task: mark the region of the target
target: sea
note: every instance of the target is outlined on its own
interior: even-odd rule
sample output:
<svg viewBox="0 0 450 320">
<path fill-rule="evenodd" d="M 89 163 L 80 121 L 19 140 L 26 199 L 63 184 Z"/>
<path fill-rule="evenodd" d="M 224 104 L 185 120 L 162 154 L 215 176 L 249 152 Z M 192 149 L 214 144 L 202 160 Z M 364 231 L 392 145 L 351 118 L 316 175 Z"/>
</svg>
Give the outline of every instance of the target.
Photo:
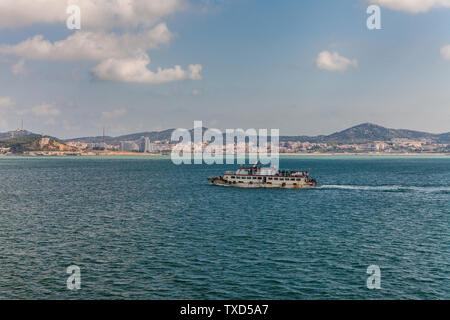
<svg viewBox="0 0 450 320">
<path fill-rule="evenodd" d="M 0 157 L 0 299 L 329 299 L 450 299 L 450 157 L 414 156 L 287 156 L 281 158 L 279 167 L 302 170 L 311 168 L 310 175 L 318 180 L 319 187 L 309 190 L 287 189 L 245 189 L 211 186 L 206 179 L 237 168 L 239 165 L 174 165 L 169 158 L 153 156 L 121 157 Z"/>
</svg>

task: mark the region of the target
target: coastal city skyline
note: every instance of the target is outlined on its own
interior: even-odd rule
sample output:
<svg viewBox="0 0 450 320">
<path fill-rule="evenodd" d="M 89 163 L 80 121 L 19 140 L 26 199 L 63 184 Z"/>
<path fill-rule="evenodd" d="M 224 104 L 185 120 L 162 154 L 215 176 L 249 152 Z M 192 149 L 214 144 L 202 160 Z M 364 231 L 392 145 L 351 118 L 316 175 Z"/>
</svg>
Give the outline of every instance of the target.
<svg viewBox="0 0 450 320">
<path fill-rule="evenodd" d="M 196 137 L 195 129 L 169 129 L 161 131 L 141 132 L 114 137 L 103 134 L 99 136 L 83 137 L 61 140 L 56 137 L 51 137 L 34 133 L 23 129 L 19 129 L 0 134 L 0 155 L 106 155 L 116 155 L 129 152 L 134 153 L 171 154 L 179 143 L 177 131 L 182 130 L 189 130 L 191 138 L 190 147 L 191 153 L 206 149 L 213 142 L 204 136 L 209 131 L 222 135 L 222 144 L 218 147 L 224 154 L 231 150 L 244 152 L 248 155 L 254 152 L 274 152 L 284 154 L 407 154 L 450 154 L 450 132 L 435 134 L 405 129 L 392 129 L 369 123 L 364 123 L 329 135 L 307 136 L 277 136 L 277 144 L 273 147 L 271 138 L 266 138 L 269 144 L 265 145 L 259 143 L 259 138 L 250 139 L 251 132 L 258 134 L 259 130 L 253 129 L 241 131 L 243 135 L 238 138 L 235 130 L 231 135 L 237 140 L 232 139 L 216 128 L 206 128 L 202 126 Z"/>
<path fill-rule="evenodd" d="M 114 12 L 102 1 L 98 1 L 95 11 L 90 11 L 90 0 L 79 1 L 81 12 L 81 30 L 69 30 L 66 26 L 66 2 L 53 0 L 50 13 L 45 6 L 2 1 L 0 8 L 0 132 L 15 130 L 23 119 L 30 130 L 64 138 L 99 135 L 103 127 L 113 136 L 140 131 L 155 131 L 167 128 L 187 127 L 196 119 L 202 119 L 207 127 L 228 128 L 279 128 L 287 135 L 306 135 L 329 134 L 367 121 L 393 128 L 408 128 L 435 133 L 447 132 L 450 118 L 448 80 L 450 68 L 448 6 L 438 1 L 418 2 L 363 0 L 305 2 L 289 1 L 277 4 L 267 1 L 201 1 L 173 0 L 161 2 L 151 8 L 146 6 L 144 1 L 136 0 Z M 369 30 L 366 25 L 368 5 L 379 5 L 381 12 L 381 30 Z M 123 74 L 123 70 L 134 70 L 134 75 Z"/>
</svg>

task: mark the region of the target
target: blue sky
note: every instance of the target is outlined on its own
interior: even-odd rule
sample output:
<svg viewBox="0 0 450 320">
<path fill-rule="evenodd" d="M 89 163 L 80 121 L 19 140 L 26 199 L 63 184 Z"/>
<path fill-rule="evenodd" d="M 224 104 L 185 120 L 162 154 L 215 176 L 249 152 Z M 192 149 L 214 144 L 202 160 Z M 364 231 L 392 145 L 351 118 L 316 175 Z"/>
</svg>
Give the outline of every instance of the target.
<svg viewBox="0 0 450 320">
<path fill-rule="evenodd" d="M 0 11 L 5 15 L 17 17 L 0 25 L 0 131 L 15 129 L 23 118 L 26 129 L 65 138 L 100 134 L 104 125 L 109 135 L 114 135 L 179 127 L 192 128 L 194 120 L 202 120 L 205 126 L 221 128 L 279 128 L 282 135 L 327 134 L 366 121 L 390 127 L 439 132 L 450 132 L 450 57 L 443 48 L 450 44 L 450 4 L 443 3 L 425 9 L 412 0 L 407 6 L 396 0 L 363 0 L 265 1 L 257 0 L 192 1 L 172 0 L 172 6 L 163 13 L 149 11 L 124 22 L 98 22 L 108 15 L 101 10 L 88 16 L 98 18 L 83 24 L 83 5 L 81 9 L 81 31 L 68 30 L 65 25 L 66 14 L 40 12 L 37 8 L 22 8 L 36 12 L 34 20 L 15 8 L 4 6 Z M 112 34 L 118 37 L 124 34 L 137 36 L 158 26 L 164 31 L 158 37 L 134 42 L 129 46 L 114 47 L 99 58 L 91 58 L 90 52 L 70 53 L 70 43 L 62 43 L 68 50 L 39 53 L 43 41 L 63 41 L 72 36 L 86 32 L 102 35 L 99 41 Z M 371 2 L 380 4 L 382 30 L 370 30 L 366 27 L 367 9 Z M 42 41 L 24 50 L 17 45 L 37 35 L 42 35 Z M 319 57 L 332 59 L 329 65 L 318 64 Z M 122 70 L 137 69 L 131 76 Z M 154 74 L 161 67 L 164 74 Z"/>
</svg>

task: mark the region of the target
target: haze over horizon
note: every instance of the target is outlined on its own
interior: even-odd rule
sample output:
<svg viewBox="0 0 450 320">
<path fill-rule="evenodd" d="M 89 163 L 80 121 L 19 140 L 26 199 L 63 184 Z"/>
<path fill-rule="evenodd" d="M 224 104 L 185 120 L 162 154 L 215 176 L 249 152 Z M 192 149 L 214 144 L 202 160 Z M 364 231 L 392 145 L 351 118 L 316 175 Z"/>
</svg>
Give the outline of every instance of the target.
<svg viewBox="0 0 450 320">
<path fill-rule="evenodd" d="M 92 6 L 93 0 L 66 1 L 47 0 L 48 5 L 5 0 L 0 3 L 0 132 L 15 130 L 23 119 L 24 129 L 65 139 L 100 135 L 104 126 L 110 136 L 147 131 L 159 131 L 172 128 L 192 128 L 194 120 L 201 120 L 206 128 L 280 128 L 280 135 L 326 135 L 368 122 L 389 128 L 441 133 L 450 132 L 450 6 L 444 2 L 432 0 L 426 2 L 390 0 L 299 1 L 289 0 L 278 2 L 250 0 L 238 1 L 167 0 L 159 1 L 132 0 L 126 3 L 116 0 L 115 10 L 103 0 Z M 68 3 L 80 3 L 82 30 L 68 30 L 66 26 L 66 8 Z M 371 4 L 381 5 L 382 30 L 368 30 L 366 26 L 367 8 Z"/>
</svg>

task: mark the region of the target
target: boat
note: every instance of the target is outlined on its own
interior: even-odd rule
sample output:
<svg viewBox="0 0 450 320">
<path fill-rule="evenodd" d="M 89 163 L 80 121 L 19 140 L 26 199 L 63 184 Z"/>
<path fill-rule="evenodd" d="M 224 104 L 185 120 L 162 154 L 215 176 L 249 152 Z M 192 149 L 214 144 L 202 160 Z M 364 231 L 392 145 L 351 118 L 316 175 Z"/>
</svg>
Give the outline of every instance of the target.
<svg viewBox="0 0 450 320">
<path fill-rule="evenodd" d="M 258 163 L 250 167 L 242 167 L 235 171 L 227 171 L 223 176 L 213 177 L 209 177 L 208 180 L 212 185 L 221 186 L 225 186 L 247 188 L 310 188 L 317 186 L 317 181 L 309 176 L 309 171 L 282 170 L 272 167 L 263 167 Z"/>
</svg>

